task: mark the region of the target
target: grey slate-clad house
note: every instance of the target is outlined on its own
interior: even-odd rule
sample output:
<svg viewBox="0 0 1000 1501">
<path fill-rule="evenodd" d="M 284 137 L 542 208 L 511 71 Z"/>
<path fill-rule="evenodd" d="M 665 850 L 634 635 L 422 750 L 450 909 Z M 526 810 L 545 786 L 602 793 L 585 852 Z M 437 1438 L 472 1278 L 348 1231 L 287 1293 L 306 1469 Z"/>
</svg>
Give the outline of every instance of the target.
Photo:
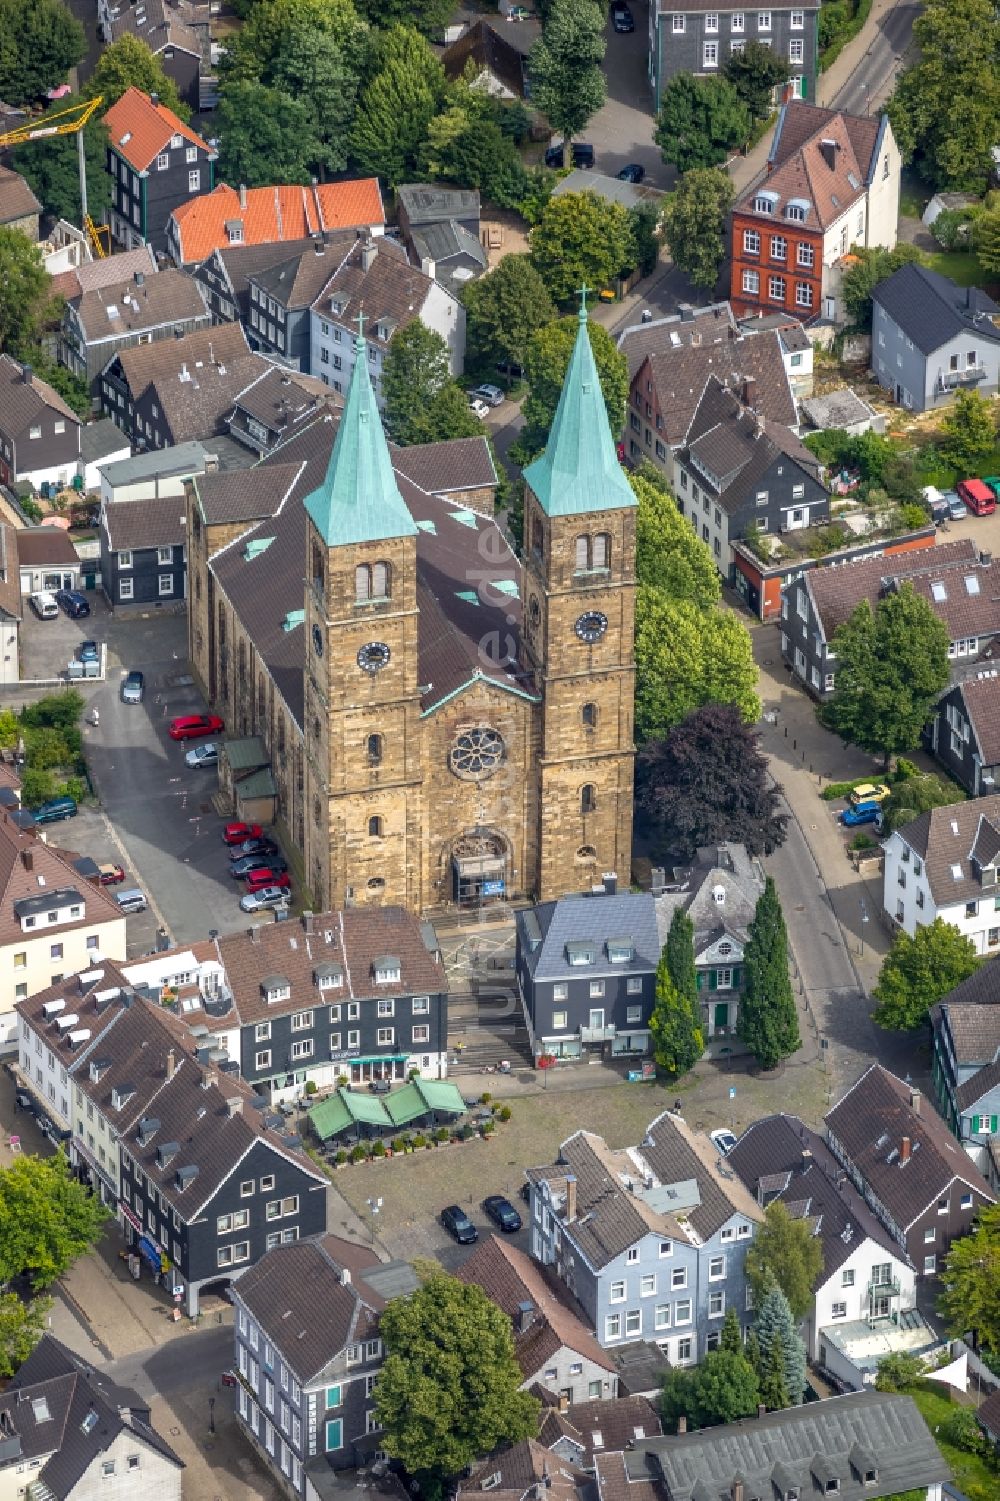
<svg viewBox="0 0 1000 1501">
<path fill-rule="evenodd" d="M 694 1133 L 680 1116 L 666 1112 L 652 1122 L 643 1141 L 636 1147 L 614 1151 L 597 1135 L 581 1130 L 562 1143 L 556 1163 L 529 1170 L 531 1210 L 531 1254 L 573 1294 L 606 1349 L 639 1340 L 655 1341 L 674 1365 L 693 1364 L 718 1345 L 726 1310 L 734 1308 L 742 1325 L 747 1323 L 748 1298 L 744 1270 L 745 1253 L 763 1213 L 736 1175 L 722 1164 L 712 1141 Z"/>
<path fill-rule="evenodd" d="M 101 373 L 118 351 L 171 338 L 211 324 L 203 293 L 198 284 L 178 269 L 168 268 L 151 275 L 138 270 L 120 282 L 83 292 L 65 304 L 60 335 L 60 359 L 63 364 L 88 384 L 94 396 L 99 398 Z"/>
<path fill-rule="evenodd" d="M 204 287 L 213 322 L 239 321 L 248 327 L 249 313 L 249 276 L 283 263 L 309 248 L 313 240 L 305 238 L 297 240 L 268 242 L 256 245 L 234 244 L 218 247 L 201 263 L 190 269 L 195 279 Z"/>
<path fill-rule="evenodd" d="M 660 955 L 654 900 L 648 893 L 617 893 L 615 877 L 605 876 L 603 888 L 588 896 L 569 896 L 516 913 L 517 935 L 516 974 L 534 1055 L 578 1060 L 593 1050 L 607 1056 L 643 1055 L 650 1050 L 649 1020 L 655 997 L 655 974 Z"/>
<path fill-rule="evenodd" d="M 201 327 L 182 337 L 121 351 L 111 358 L 100 376 L 102 410 L 123 429 L 136 449 L 166 448 L 190 440 L 205 439 L 221 431 L 236 396 L 269 367 L 263 356 L 250 352 L 241 326 L 237 324 Z"/>
<path fill-rule="evenodd" d="M 789 65 L 791 98 L 814 101 L 817 71 L 817 34 L 818 0 L 799 0 L 793 7 L 784 2 L 770 10 L 754 10 L 720 5 L 719 0 L 651 0 L 649 74 L 654 96 L 654 110 L 659 110 L 664 90 L 674 76 L 681 72 L 713 77 L 720 75 L 723 65 L 733 51 L 742 50 L 748 40 L 757 40 L 768 46 Z"/>
<path fill-rule="evenodd" d="M 111 230 L 113 238 L 128 250 L 147 242 L 157 251 L 165 251 L 167 222 L 173 209 L 193 195 L 212 191 L 217 152 L 154 96 L 130 86 L 103 118 L 108 134 L 106 169 L 112 180 Z"/>
<path fill-rule="evenodd" d="M 181 495 L 107 503 L 102 509 L 100 529 L 102 590 L 111 606 L 182 603 L 186 597 L 186 562 L 185 555 L 186 521 L 185 503 Z"/>
<path fill-rule="evenodd" d="M 1000 306 L 978 287 L 962 287 L 938 273 L 918 264 L 907 264 L 876 286 L 873 293 L 872 364 L 879 382 L 901 406 L 918 412 L 948 404 L 959 390 L 976 390 L 985 395 L 996 394 L 1000 381 Z"/>
<path fill-rule="evenodd" d="M 283 368 L 268 367 L 261 375 L 236 396 L 226 420 L 230 435 L 248 449 L 260 456 L 266 455 L 301 429 L 325 407 L 335 409 L 342 405 L 342 397 L 316 378 Z"/>
<path fill-rule="evenodd" d="M 989 1179 L 985 1148 L 1000 1132 L 1000 964 L 995 958 L 971 975 L 932 1009 L 933 1045 L 932 1080 L 940 1113 L 982 1173 Z"/>
<path fill-rule="evenodd" d="M 954 683 L 938 701 L 933 717 L 925 731 L 925 738 L 929 748 L 950 774 L 973 797 L 992 794 L 1000 783 L 1000 676 L 996 667 L 980 669 L 977 674 Z"/>
<path fill-rule="evenodd" d="M 200 92 L 200 73 L 208 73 L 211 53 L 209 3 L 194 4 L 187 0 L 136 0 L 132 5 L 123 0 L 98 0 L 99 27 L 106 41 L 112 44 L 128 34 L 142 41 L 159 60 L 167 77 L 173 81 L 182 100 L 196 112 L 203 107 Z"/>
<path fill-rule="evenodd" d="M 0 353 L 0 482 L 11 486 L 23 479 L 37 488 L 44 482 L 54 482 L 63 487 L 76 474 L 81 447 L 81 425 L 78 417 L 52 387 L 35 376 L 31 368 L 5 353 Z"/>
<path fill-rule="evenodd" d="M 624 1453 L 625 1474 L 631 1482 L 658 1481 L 669 1501 L 716 1501 L 720 1498 L 749 1501 L 804 1501 L 828 1495 L 842 1501 L 890 1498 L 912 1490 L 925 1491 L 927 1501 L 941 1501 L 943 1484 L 951 1473 L 912 1397 L 866 1390 L 701 1430 L 646 1440 Z M 600 1457 L 597 1473 L 603 1476 L 605 1460 L 611 1466 L 618 1456 Z"/>
<path fill-rule="evenodd" d="M 305 248 L 248 276 L 248 310 L 244 328 L 251 346 L 294 370 L 310 372 L 310 308 L 356 241 L 356 236 L 349 234 L 330 241 L 317 237 Z"/>
</svg>

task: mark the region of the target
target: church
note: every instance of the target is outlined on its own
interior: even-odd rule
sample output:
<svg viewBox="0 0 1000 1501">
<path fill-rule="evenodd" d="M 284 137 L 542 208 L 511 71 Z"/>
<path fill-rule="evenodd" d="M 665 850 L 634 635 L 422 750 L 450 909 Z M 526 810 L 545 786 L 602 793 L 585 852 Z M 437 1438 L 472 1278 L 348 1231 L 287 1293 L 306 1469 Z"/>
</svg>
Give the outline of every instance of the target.
<svg viewBox="0 0 1000 1501">
<path fill-rule="evenodd" d="M 249 471 L 201 475 L 188 486 L 189 656 L 208 704 L 225 718 L 227 734 L 262 737 L 277 789 L 278 827 L 317 911 L 364 903 L 398 904 L 418 913 L 524 896 L 546 900 L 591 887 L 605 871 L 630 877 L 633 785 L 635 496 L 618 461 L 582 310 L 574 348 L 546 450 L 525 471 L 524 557 L 519 560 L 494 514 L 496 476 L 487 442 L 481 437 L 401 449 L 386 442 L 360 342 L 344 409 L 325 411 Z"/>
</svg>

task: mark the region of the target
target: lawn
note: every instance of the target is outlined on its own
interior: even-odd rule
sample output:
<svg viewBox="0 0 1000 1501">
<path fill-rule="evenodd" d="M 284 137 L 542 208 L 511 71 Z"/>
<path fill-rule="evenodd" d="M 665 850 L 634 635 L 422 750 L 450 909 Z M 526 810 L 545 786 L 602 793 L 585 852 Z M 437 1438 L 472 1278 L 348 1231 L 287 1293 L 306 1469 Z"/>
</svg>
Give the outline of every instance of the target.
<svg viewBox="0 0 1000 1501">
<path fill-rule="evenodd" d="M 985 271 L 975 255 L 970 252 L 962 251 L 947 252 L 943 250 L 925 254 L 925 264 L 931 269 L 949 278 L 959 285 L 985 287 L 991 279 L 991 274 Z"/>
<path fill-rule="evenodd" d="M 940 1440 L 936 1431 L 949 1417 L 954 1407 L 945 1387 L 937 1387 L 932 1382 L 923 1382 L 907 1389 L 907 1394 L 912 1396 L 951 1470 L 954 1483 L 972 1501 L 995 1501 L 1000 1491 L 1000 1476 L 981 1457 L 967 1453 Z"/>
<path fill-rule="evenodd" d="M 910 173 L 905 171 L 902 175 L 899 208 L 900 215 L 911 218 L 920 219 L 930 199 L 930 195 L 921 182 Z"/>
</svg>

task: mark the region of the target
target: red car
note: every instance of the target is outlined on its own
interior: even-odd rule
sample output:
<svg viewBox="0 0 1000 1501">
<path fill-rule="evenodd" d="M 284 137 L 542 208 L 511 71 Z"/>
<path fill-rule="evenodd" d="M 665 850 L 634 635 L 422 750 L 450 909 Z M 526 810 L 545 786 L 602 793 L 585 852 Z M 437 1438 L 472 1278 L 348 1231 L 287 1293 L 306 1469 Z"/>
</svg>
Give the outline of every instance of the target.
<svg viewBox="0 0 1000 1501">
<path fill-rule="evenodd" d="M 114 863 L 102 863 L 98 867 L 100 885 L 111 885 L 123 882 L 125 878 L 125 872 L 121 865 Z"/>
<path fill-rule="evenodd" d="M 996 508 L 996 497 L 987 484 L 976 478 L 960 481 L 956 487 L 957 493 L 974 515 L 981 516 L 993 514 Z"/>
<path fill-rule="evenodd" d="M 216 715 L 203 715 L 199 714 L 178 717 L 171 721 L 168 732 L 171 739 L 178 741 L 197 738 L 208 735 L 221 733 L 224 729 L 224 721 Z"/>
<path fill-rule="evenodd" d="M 261 826 L 242 822 L 230 822 L 225 825 L 222 834 L 223 842 L 228 845 L 238 845 L 250 839 L 260 839 L 263 833 Z"/>
<path fill-rule="evenodd" d="M 291 878 L 287 872 L 277 873 L 268 868 L 259 868 L 250 872 L 246 878 L 246 888 L 249 893 L 266 888 L 279 887 L 287 891 L 291 885 Z"/>
</svg>

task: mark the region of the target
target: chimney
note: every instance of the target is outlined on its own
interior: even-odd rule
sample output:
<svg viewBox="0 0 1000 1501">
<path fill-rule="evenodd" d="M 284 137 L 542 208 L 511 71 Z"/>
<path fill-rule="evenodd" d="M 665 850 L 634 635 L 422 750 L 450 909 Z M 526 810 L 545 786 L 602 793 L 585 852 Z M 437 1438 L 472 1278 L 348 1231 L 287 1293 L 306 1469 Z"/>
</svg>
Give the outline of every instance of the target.
<svg viewBox="0 0 1000 1501">
<path fill-rule="evenodd" d="M 515 1332 L 519 1334 L 526 1332 L 533 1322 L 535 1314 L 534 1305 L 529 1301 L 523 1301 L 518 1304 L 515 1316 Z"/>
<path fill-rule="evenodd" d="M 23 868 L 29 872 L 33 870 L 33 851 L 29 849 L 24 849 L 21 853 Z"/>
<path fill-rule="evenodd" d="M 140 288 L 144 286 L 144 275 L 141 271 L 136 271 L 134 277 L 135 285 Z"/>
<path fill-rule="evenodd" d="M 811 1166 L 813 1162 L 813 1155 L 810 1149 L 804 1147 L 801 1152 L 801 1167 L 803 1172 L 807 1171 Z"/>
<path fill-rule="evenodd" d="M 246 185 L 241 183 L 239 187 L 239 198 L 241 210 L 245 211 L 247 206 L 247 190 Z"/>
<path fill-rule="evenodd" d="M 687 1419 L 686 1415 L 682 1414 L 678 1416 L 677 1423 L 677 1435 L 684 1435 L 687 1431 Z"/>
<path fill-rule="evenodd" d="M 26 385 L 31 386 L 33 379 L 33 370 L 31 364 L 23 364 L 23 380 Z"/>
<path fill-rule="evenodd" d="M 350 1270 L 346 1267 L 341 1267 L 339 1276 L 342 1285 L 351 1285 L 351 1275 Z"/>
<path fill-rule="evenodd" d="M 900 1163 L 903 1164 L 909 1161 L 911 1156 L 911 1138 L 905 1134 L 901 1139 L 900 1158 Z"/>
<path fill-rule="evenodd" d="M 155 107 L 159 106 L 160 101 L 158 93 L 152 92 L 149 97 L 151 104 Z"/>
<path fill-rule="evenodd" d="M 566 1194 L 565 1217 L 566 1223 L 570 1223 L 576 1219 L 577 1207 L 577 1178 L 573 1175 L 568 1175 L 566 1179 Z"/>
<path fill-rule="evenodd" d="M 168 1080 L 173 1077 L 176 1069 L 176 1055 L 174 1049 L 169 1048 L 166 1058 L 166 1077 Z"/>
<path fill-rule="evenodd" d="M 752 376 L 745 376 L 743 380 L 742 387 L 741 398 L 743 403 L 747 408 L 755 409 L 757 401 L 757 384 L 756 379 Z"/>
<path fill-rule="evenodd" d="M 369 238 L 362 242 L 361 251 L 361 266 L 363 273 L 367 274 L 371 269 L 376 259 L 377 251 L 374 239 Z"/>
<path fill-rule="evenodd" d="M 569 1398 L 564 1394 L 559 1396 L 558 1401 L 558 1409 L 560 1413 L 566 1413 L 569 1409 Z"/>
<path fill-rule="evenodd" d="M 742 1479 L 736 1479 L 732 1482 L 731 1491 L 731 1501 L 744 1501 L 744 1483 Z"/>
<path fill-rule="evenodd" d="M 920 1105 L 921 1095 L 919 1090 L 915 1087 L 911 1087 L 909 1093 L 909 1100 L 910 1106 L 914 1113 L 919 1115 L 920 1111 Z"/>
<path fill-rule="evenodd" d="M 694 318 L 694 312 L 692 306 L 687 303 L 680 303 L 679 308 L 680 321 L 683 323 L 691 322 Z"/>
<path fill-rule="evenodd" d="M 820 142 L 821 153 L 827 166 L 831 172 L 836 170 L 836 158 L 837 152 L 840 148 L 838 143 L 832 139 L 826 138 Z"/>
<path fill-rule="evenodd" d="M 611 896 L 615 895 L 617 891 L 617 874 L 614 872 L 607 872 L 602 874 L 602 880 L 605 894 Z"/>
<path fill-rule="evenodd" d="M 766 1405 L 760 1402 L 757 1407 L 757 1416 L 758 1420 L 763 1419 L 766 1414 Z"/>
<path fill-rule="evenodd" d="M 985 549 L 980 549 L 980 562 L 983 567 L 990 567 L 992 560 L 992 554 L 991 550 Z"/>
<path fill-rule="evenodd" d="M 238 1095 L 228 1097 L 226 1102 L 228 1118 L 233 1118 L 242 1114 L 243 1108 L 243 1097 Z"/>
<path fill-rule="evenodd" d="M 304 932 L 308 935 L 312 934 L 314 930 L 314 914 L 308 910 L 302 912 L 302 923 Z"/>
</svg>

